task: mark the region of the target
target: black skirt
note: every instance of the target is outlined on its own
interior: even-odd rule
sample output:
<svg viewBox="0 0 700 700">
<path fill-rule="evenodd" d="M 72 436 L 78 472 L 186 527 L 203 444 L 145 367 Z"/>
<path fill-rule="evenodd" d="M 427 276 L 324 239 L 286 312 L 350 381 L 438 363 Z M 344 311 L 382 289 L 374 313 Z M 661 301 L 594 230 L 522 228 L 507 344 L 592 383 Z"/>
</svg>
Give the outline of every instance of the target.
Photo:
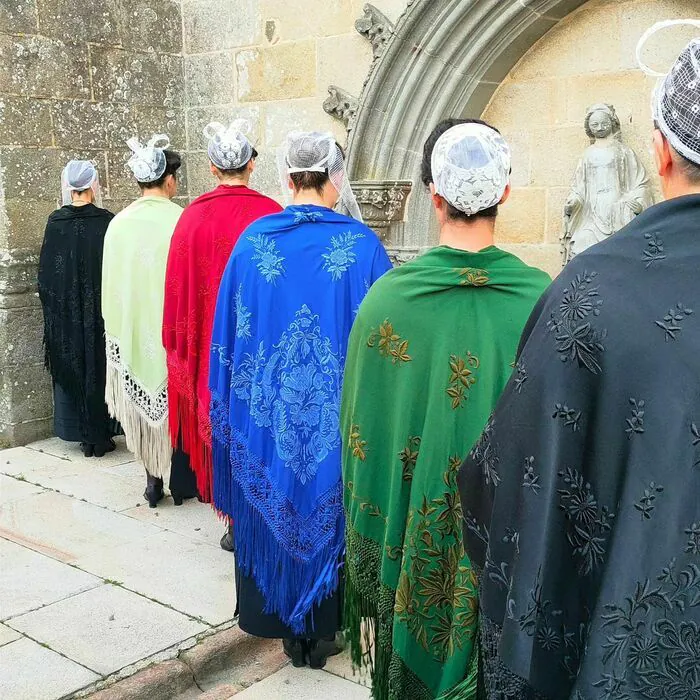
<svg viewBox="0 0 700 700">
<path fill-rule="evenodd" d="M 338 590 L 319 605 L 315 606 L 307 618 L 305 632 L 301 635 L 294 634 L 289 626 L 285 625 L 277 615 L 264 613 L 265 600 L 253 578 L 243 576 L 236 564 L 235 569 L 235 577 L 237 596 L 237 608 L 236 612 L 239 616 L 239 627 L 246 633 L 263 638 L 284 639 L 302 638 L 311 639 L 332 639 L 341 628 L 342 590 Z"/>
<path fill-rule="evenodd" d="M 122 434 L 120 424 L 109 416 L 106 405 L 100 415 L 93 416 L 85 423 L 81 421 L 78 410 L 72 398 L 58 383 L 54 382 L 54 432 L 60 438 L 68 442 L 86 442 L 92 444 L 102 444 L 114 436 Z"/>
</svg>

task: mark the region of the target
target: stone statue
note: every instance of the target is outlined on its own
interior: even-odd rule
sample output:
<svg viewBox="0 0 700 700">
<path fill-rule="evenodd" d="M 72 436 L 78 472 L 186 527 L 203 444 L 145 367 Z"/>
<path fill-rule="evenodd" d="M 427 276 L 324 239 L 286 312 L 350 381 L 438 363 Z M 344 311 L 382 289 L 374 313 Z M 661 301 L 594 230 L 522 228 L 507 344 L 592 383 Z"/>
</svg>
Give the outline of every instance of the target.
<svg viewBox="0 0 700 700">
<path fill-rule="evenodd" d="M 587 110 L 584 127 L 591 142 L 578 164 L 571 190 L 564 208 L 564 230 L 562 241 L 564 265 L 577 254 L 621 229 L 653 202 L 649 180 L 646 171 L 634 151 L 622 143 L 620 122 L 613 106 L 605 104 L 595 104 Z"/>
</svg>

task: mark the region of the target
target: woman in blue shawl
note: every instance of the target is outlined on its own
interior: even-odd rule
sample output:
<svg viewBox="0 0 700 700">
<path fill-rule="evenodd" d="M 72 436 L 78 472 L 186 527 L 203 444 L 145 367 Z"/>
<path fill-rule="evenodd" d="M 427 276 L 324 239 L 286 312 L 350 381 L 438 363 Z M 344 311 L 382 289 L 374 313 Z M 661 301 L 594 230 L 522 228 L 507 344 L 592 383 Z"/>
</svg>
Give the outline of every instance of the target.
<svg viewBox="0 0 700 700">
<path fill-rule="evenodd" d="M 333 639 L 340 626 L 339 574 L 344 554 L 344 528 L 339 421 L 340 396 L 347 342 L 356 311 L 370 286 L 392 266 L 377 236 L 360 221 L 359 210 L 345 175 L 343 153 L 330 134 L 298 133 L 289 135 L 284 164 L 295 202 L 280 213 L 258 219 L 242 234 L 227 265 L 219 292 L 212 338 L 210 378 L 214 463 L 214 507 L 232 518 L 240 628 L 256 636 L 284 639 L 285 649 L 296 666 L 323 667 L 327 656 L 336 650 Z M 332 211 L 339 199 L 356 219 Z"/>
</svg>

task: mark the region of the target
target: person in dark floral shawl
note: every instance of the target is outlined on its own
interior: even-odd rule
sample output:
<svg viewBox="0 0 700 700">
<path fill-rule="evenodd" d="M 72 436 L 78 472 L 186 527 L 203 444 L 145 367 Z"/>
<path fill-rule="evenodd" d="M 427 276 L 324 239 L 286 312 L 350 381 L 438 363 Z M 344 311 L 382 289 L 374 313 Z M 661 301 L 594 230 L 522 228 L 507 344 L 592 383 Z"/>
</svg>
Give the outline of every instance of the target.
<svg viewBox="0 0 700 700">
<path fill-rule="evenodd" d="M 655 95 L 654 155 L 666 201 L 645 211 L 622 231 L 574 258 L 538 304 L 523 333 L 515 371 L 494 414 L 459 474 L 465 548 L 480 572 L 481 697 L 491 700 L 689 700 L 700 695 L 700 342 L 700 42 L 691 42 Z"/>
</svg>

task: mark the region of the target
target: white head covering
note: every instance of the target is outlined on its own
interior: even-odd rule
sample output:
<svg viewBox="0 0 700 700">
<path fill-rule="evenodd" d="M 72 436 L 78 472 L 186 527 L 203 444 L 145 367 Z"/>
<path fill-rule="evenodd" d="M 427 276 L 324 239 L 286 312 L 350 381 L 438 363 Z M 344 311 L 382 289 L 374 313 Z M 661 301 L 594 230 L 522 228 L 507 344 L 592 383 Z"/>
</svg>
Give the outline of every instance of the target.
<svg viewBox="0 0 700 700">
<path fill-rule="evenodd" d="M 659 73 L 648 67 L 641 58 L 643 49 L 650 37 L 659 31 L 671 26 L 688 25 L 700 28 L 700 20 L 689 19 L 687 20 L 671 20 L 659 23 L 650 28 L 641 38 L 637 46 L 637 58 L 640 68 L 649 75 L 660 78 L 652 98 L 652 110 L 653 118 L 668 141 L 678 153 L 694 163 L 700 165 L 700 38 L 693 39 L 682 52 L 668 74 Z"/>
<path fill-rule="evenodd" d="M 314 172 L 327 173 L 331 182 L 340 196 L 340 201 L 347 212 L 358 221 L 362 221 L 360 209 L 350 184 L 345 167 L 345 162 L 342 152 L 331 133 L 309 132 L 294 131 L 289 133 L 285 145 L 279 151 L 279 159 L 280 173 L 284 192 L 288 192 L 288 175 L 303 172 Z"/>
<path fill-rule="evenodd" d="M 94 163 L 90 161 L 72 160 L 64 168 L 61 175 L 62 201 L 63 206 L 70 205 L 72 201 L 72 192 L 79 192 L 90 188 L 93 190 L 96 206 L 101 207 L 102 205 L 101 191 L 98 173 Z"/>
<path fill-rule="evenodd" d="M 158 180 L 165 171 L 167 164 L 164 152 L 170 144 L 169 136 L 162 134 L 155 134 L 144 147 L 135 137 L 130 139 L 126 142 L 132 153 L 127 165 L 133 173 L 137 181 L 141 183 L 149 183 Z"/>
<path fill-rule="evenodd" d="M 208 154 L 211 161 L 216 167 L 222 170 L 234 170 L 244 167 L 250 160 L 253 153 L 253 147 L 246 135 L 251 132 L 251 125 L 249 121 L 244 119 L 236 119 L 227 127 L 218 122 L 211 122 L 204 128 L 203 133 L 208 140 Z"/>
<path fill-rule="evenodd" d="M 510 179 L 511 163 L 511 154 L 509 146 L 500 134 L 490 127 L 476 123 L 457 124 L 440 136 L 434 147 L 431 159 L 431 169 L 436 192 L 455 208 L 467 215 L 471 216 L 500 203 Z"/>
</svg>

